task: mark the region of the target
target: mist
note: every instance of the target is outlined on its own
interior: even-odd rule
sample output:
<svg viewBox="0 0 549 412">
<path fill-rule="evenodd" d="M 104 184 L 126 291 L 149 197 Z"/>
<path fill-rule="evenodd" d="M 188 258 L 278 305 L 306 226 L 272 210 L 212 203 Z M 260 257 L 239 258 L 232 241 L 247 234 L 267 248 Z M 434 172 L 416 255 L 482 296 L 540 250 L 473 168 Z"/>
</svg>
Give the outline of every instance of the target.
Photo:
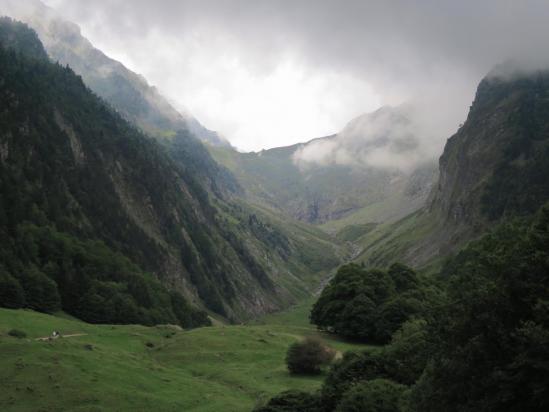
<svg viewBox="0 0 549 412">
<path fill-rule="evenodd" d="M 331 166 L 335 165 L 359 168 L 373 168 L 406 173 L 411 173 L 417 167 L 433 161 L 442 150 L 441 141 L 431 134 L 434 128 L 421 121 L 417 111 L 422 109 L 407 103 L 397 107 L 383 107 L 372 113 L 363 115 L 349 122 L 341 132 L 334 136 L 323 139 L 317 139 L 299 147 L 293 155 L 294 162 L 302 169 L 306 169 L 312 166 Z"/>
<path fill-rule="evenodd" d="M 81 26 L 84 35 L 103 51 L 144 76 L 181 109 L 186 108 L 209 128 L 220 132 L 241 150 L 256 150 L 307 141 L 316 137 L 339 133 L 337 141 L 321 142 L 303 148 L 296 155 L 297 162 L 344 163 L 409 169 L 419 162 L 437 158 L 446 140 L 465 119 L 479 81 L 499 63 L 512 59 L 525 70 L 549 66 L 545 43 L 549 35 L 549 3 L 542 1 L 402 1 L 238 1 L 181 1 L 47 0 L 57 13 Z M 344 130 L 349 121 L 384 106 L 414 108 L 407 112 L 408 126 L 398 125 L 388 131 L 384 121 L 355 123 L 353 131 Z M 382 146 L 372 146 L 381 129 L 391 143 Z M 403 149 L 400 143 L 404 135 L 414 142 Z"/>
</svg>

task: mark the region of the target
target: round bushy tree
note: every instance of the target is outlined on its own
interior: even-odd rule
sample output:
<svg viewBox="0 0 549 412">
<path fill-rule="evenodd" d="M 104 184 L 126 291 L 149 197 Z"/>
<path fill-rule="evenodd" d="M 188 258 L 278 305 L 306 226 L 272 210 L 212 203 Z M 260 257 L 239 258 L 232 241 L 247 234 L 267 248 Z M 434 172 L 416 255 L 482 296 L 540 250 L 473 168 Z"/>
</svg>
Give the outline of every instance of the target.
<svg viewBox="0 0 549 412">
<path fill-rule="evenodd" d="M 408 290 L 417 288 L 419 285 L 419 281 L 416 274 L 414 270 L 413 270 L 407 266 L 400 263 L 395 263 L 391 265 L 388 271 L 389 276 L 393 279 L 395 286 L 397 292 L 402 292 Z"/>
<path fill-rule="evenodd" d="M 410 316 L 419 313 L 422 305 L 420 301 L 414 298 L 410 298 L 400 295 L 385 303 L 381 306 L 376 318 L 375 329 L 375 340 L 379 342 L 388 342 L 391 338 L 391 337 Z"/>
<path fill-rule="evenodd" d="M 415 273 L 412 269 L 400 264 L 394 264 L 388 272 L 374 269 L 367 269 L 357 264 L 349 264 L 341 267 L 335 276 L 324 290 L 312 309 L 310 317 L 311 323 L 315 324 L 320 329 L 335 333 L 348 338 L 380 343 L 388 343 L 393 333 L 408 319 L 422 310 L 425 298 Z"/>
<path fill-rule="evenodd" d="M 311 338 L 306 338 L 305 340 L 292 344 L 289 348 L 287 353 L 286 360 L 289 371 L 293 374 L 313 374 L 320 373 L 322 366 L 327 365 L 332 361 L 336 353 L 330 348 L 317 339 Z"/>
</svg>

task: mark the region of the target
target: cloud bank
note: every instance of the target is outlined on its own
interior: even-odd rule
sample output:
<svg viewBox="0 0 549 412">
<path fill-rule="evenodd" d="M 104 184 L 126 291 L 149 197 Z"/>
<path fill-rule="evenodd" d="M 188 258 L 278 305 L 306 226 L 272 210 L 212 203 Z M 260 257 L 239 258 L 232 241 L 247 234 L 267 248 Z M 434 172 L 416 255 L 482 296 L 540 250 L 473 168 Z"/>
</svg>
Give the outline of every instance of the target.
<svg viewBox="0 0 549 412">
<path fill-rule="evenodd" d="M 340 131 L 349 120 L 384 105 L 398 106 L 410 101 L 417 109 L 415 122 L 428 131 L 420 140 L 429 139 L 433 148 L 439 148 L 464 119 L 478 82 L 496 64 L 511 58 L 536 65 L 547 63 L 546 40 L 549 36 L 549 2 L 542 0 L 468 0 L 378 1 L 294 0 L 217 1 L 201 0 L 93 0 L 45 0 L 67 18 L 81 25 L 84 34 L 98 47 L 146 77 L 174 102 L 187 108 L 209 127 L 226 135 L 237 147 L 253 150 L 298 142 Z M 430 147 L 423 140 L 418 147 Z"/>
<path fill-rule="evenodd" d="M 317 139 L 299 147 L 293 155 L 294 162 L 302 169 L 306 169 L 312 166 L 319 166 L 342 165 L 363 168 L 372 168 L 409 173 L 419 166 L 434 159 L 442 148 L 434 143 L 435 139 L 429 128 L 424 128 L 425 124 L 417 121 L 416 108 L 407 104 L 396 107 L 384 107 L 372 113 L 363 115 L 351 121 L 341 132 L 334 136 L 322 139 Z"/>
</svg>

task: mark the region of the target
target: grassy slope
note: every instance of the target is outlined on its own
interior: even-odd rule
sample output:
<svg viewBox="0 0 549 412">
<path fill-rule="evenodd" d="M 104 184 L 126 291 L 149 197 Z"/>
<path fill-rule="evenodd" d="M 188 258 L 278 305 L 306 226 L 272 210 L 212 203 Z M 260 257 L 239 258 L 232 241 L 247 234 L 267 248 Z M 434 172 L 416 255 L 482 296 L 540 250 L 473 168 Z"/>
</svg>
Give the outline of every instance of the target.
<svg viewBox="0 0 549 412">
<path fill-rule="evenodd" d="M 170 338 L 165 337 L 171 330 L 159 327 L 91 325 L 67 318 L 46 315 L 30 311 L 0 309 L 0 411 L 54 411 L 69 410 L 88 411 L 121 410 L 142 411 L 154 409 L 158 411 L 248 411 L 259 401 L 288 388 L 314 390 L 320 386 L 322 376 L 291 377 L 284 366 L 285 351 L 290 344 L 303 336 L 318 333 L 303 320 L 311 301 L 290 310 L 264 319 L 265 324 L 209 327 L 188 331 L 178 331 Z M 63 334 L 84 333 L 88 335 L 42 342 L 33 338 L 49 335 L 53 330 L 60 330 Z M 332 340 L 328 337 L 331 346 L 341 351 L 363 346 Z M 17 339 L 6 335 L 11 328 L 21 329 L 28 334 L 28 339 Z M 154 348 L 145 347 L 146 342 L 153 342 Z M 86 349 L 85 344 L 93 344 L 93 350 Z"/>
<path fill-rule="evenodd" d="M 354 212 L 339 219 L 328 221 L 318 227 L 330 233 L 339 232 L 351 226 L 373 223 L 392 223 L 401 219 L 417 210 L 424 204 L 425 200 L 423 197 L 413 198 L 408 197 L 403 193 L 397 192 L 379 201 L 366 206 L 359 209 Z"/>
<path fill-rule="evenodd" d="M 418 211 L 394 223 L 387 223 L 380 225 L 365 235 L 355 240 L 362 250 L 355 260 L 373 267 L 385 267 L 397 261 L 407 264 L 424 272 L 436 271 L 442 262 L 444 253 L 440 254 L 437 246 L 444 231 L 436 214 L 430 214 L 423 211 Z"/>
<path fill-rule="evenodd" d="M 395 221 L 416 210 L 423 204 L 424 197 L 410 199 L 403 193 L 407 182 L 390 183 L 390 178 L 382 172 L 354 170 L 341 166 L 314 167 L 302 171 L 293 163 L 292 155 L 299 145 L 295 145 L 254 153 L 239 153 L 233 149 L 220 147 L 208 147 L 215 160 L 229 169 L 245 189 L 252 202 L 266 205 L 283 210 L 291 215 L 304 217 L 311 206 L 316 205 L 321 216 L 332 215 L 323 228 L 333 233 L 347 225 L 361 223 Z M 345 216 L 339 219 L 334 219 L 339 212 Z"/>
<path fill-rule="evenodd" d="M 285 265 L 291 273 L 298 276 L 287 276 L 278 280 L 290 291 L 299 284 L 303 284 L 308 293 L 300 297 L 305 298 L 309 297 L 311 292 L 315 292 L 327 275 L 335 270 L 351 256 L 352 251 L 348 244 L 312 225 L 292 219 L 272 209 L 258 205 L 247 204 L 248 208 L 256 213 L 263 221 L 267 222 L 291 239 L 299 255 L 299 259 L 287 260 Z"/>
</svg>

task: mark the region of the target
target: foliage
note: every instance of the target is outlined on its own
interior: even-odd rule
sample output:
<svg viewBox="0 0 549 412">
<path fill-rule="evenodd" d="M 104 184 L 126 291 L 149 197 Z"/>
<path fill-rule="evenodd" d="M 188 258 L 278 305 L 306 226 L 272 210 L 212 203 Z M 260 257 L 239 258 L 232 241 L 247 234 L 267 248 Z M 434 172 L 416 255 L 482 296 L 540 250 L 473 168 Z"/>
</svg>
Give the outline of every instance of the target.
<svg viewBox="0 0 549 412">
<path fill-rule="evenodd" d="M 394 264 L 387 272 L 379 270 L 368 270 L 356 264 L 348 264 L 340 268 L 335 276 L 324 290 L 311 312 L 311 322 L 315 324 L 321 329 L 332 331 L 345 337 L 382 343 L 388 342 L 392 334 L 408 319 L 412 316 L 421 313 L 424 308 L 425 293 L 419 288 L 419 282 L 414 271 L 401 264 Z"/>
<path fill-rule="evenodd" d="M 434 315 L 428 326 L 431 357 L 430 364 L 412 393 L 411 404 L 416 411 L 496 411 L 547 410 L 549 406 L 549 368 L 546 362 L 549 351 L 549 216 L 549 206 L 544 206 L 530 225 L 520 220 L 505 224 L 463 250 L 446 267 L 442 274 L 448 278 L 448 291 L 449 303 Z"/>
<path fill-rule="evenodd" d="M 50 313 L 60 309 L 60 298 L 57 286 L 55 282 L 33 265 L 31 265 L 20 273 L 20 279 L 25 295 L 26 306 L 37 311 L 48 312 Z"/>
<path fill-rule="evenodd" d="M 315 374 L 321 372 L 321 367 L 328 364 L 333 360 L 335 353 L 332 349 L 328 347 L 319 340 L 315 338 L 308 337 L 302 341 L 294 343 L 289 347 L 286 358 L 286 362 L 289 370 L 292 374 Z"/>
<path fill-rule="evenodd" d="M 4 270 L 0 269 L 0 307 L 13 308 L 13 309 L 20 308 L 24 307 L 26 303 L 25 298 L 25 294 L 23 289 L 19 281 Z"/>
<path fill-rule="evenodd" d="M 398 331 L 393 334 L 390 345 L 384 346 L 383 353 L 386 360 L 386 374 L 393 380 L 402 384 L 411 385 L 417 381 L 425 368 L 429 358 L 429 351 L 426 320 L 420 319 L 413 319 L 404 323 Z"/>
<path fill-rule="evenodd" d="M 419 378 L 425 367 L 428 358 L 426 328 L 426 321 L 418 319 L 408 321 L 394 334 L 390 345 L 376 351 L 352 352 L 345 353 L 342 359 L 332 366 L 322 388 L 322 402 L 326 410 L 334 410 L 340 404 L 343 394 L 358 383 L 378 379 L 387 379 L 398 384 L 411 385 Z"/>
<path fill-rule="evenodd" d="M 254 409 L 254 412 L 318 412 L 321 408 L 320 398 L 318 395 L 296 390 L 290 390 L 281 393 L 270 399 L 266 405 Z"/>
<path fill-rule="evenodd" d="M 26 338 L 27 336 L 26 332 L 16 329 L 12 329 L 8 331 L 8 335 L 14 337 L 21 339 L 22 338 Z"/>
<path fill-rule="evenodd" d="M 67 234 L 61 233 L 50 227 L 40 227 L 30 224 L 25 224 L 18 227 L 14 246 L 20 256 L 25 256 L 25 262 L 15 258 L 7 259 L 5 263 L 7 267 L 16 276 L 4 275 L 1 279 L 6 279 L 16 286 L 18 281 L 24 294 L 25 306 L 42 312 L 52 312 L 61 308 L 65 311 L 91 323 L 140 323 L 149 325 L 160 323 L 177 323 L 184 327 L 192 327 L 211 324 L 205 314 L 189 306 L 185 299 L 179 294 L 174 292 L 170 293 L 153 277 L 145 273 L 122 254 L 113 252 L 101 241 L 80 241 Z M 3 290 L 2 296 L 8 292 Z"/>
<path fill-rule="evenodd" d="M 338 412 L 400 412 L 401 399 L 406 387 L 385 379 L 375 379 L 369 381 L 361 382 L 354 386 L 346 392 L 336 410 Z"/>
<path fill-rule="evenodd" d="M 321 390 L 322 403 L 325 411 L 330 411 L 334 410 L 341 400 L 344 393 L 359 382 L 379 378 L 388 378 L 386 360 L 379 352 L 365 352 L 360 353 L 352 352 L 345 353 L 342 359 L 333 365 L 326 378 Z"/>
</svg>

